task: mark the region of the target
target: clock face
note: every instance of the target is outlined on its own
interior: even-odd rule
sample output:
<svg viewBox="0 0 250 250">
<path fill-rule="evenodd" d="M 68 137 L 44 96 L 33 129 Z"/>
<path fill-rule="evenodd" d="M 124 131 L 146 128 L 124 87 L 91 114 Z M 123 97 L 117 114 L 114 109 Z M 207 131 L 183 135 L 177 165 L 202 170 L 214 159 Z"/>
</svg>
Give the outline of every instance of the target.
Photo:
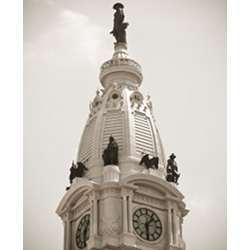
<svg viewBox="0 0 250 250">
<path fill-rule="evenodd" d="M 162 224 L 159 218 L 156 213 L 151 210 L 147 208 L 139 208 L 134 212 L 133 217 L 133 226 L 135 231 L 139 236 L 145 240 L 149 241 L 153 241 L 158 240 L 162 233 Z"/>
<path fill-rule="evenodd" d="M 82 249 L 86 247 L 86 243 L 89 238 L 90 219 L 90 215 L 88 214 L 84 216 L 83 217 L 80 221 L 76 232 L 76 244 L 79 249 Z"/>
</svg>

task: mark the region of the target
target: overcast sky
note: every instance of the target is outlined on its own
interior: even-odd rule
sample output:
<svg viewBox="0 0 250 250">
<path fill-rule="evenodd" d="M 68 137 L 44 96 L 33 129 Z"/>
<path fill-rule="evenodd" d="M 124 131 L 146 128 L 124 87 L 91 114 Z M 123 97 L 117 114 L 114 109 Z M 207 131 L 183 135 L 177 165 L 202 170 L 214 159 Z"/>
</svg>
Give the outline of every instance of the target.
<svg viewBox="0 0 250 250">
<path fill-rule="evenodd" d="M 226 0 L 128 0 L 122 2 L 125 6 L 126 21 L 130 23 L 128 30 L 128 44 L 130 57 L 140 63 L 143 69 L 144 79 L 141 89 L 144 94 L 150 94 L 153 104 L 154 113 L 167 156 L 173 152 L 177 155 L 178 168 L 182 174 L 179 187 L 185 196 L 185 202 L 191 211 L 184 220 L 184 239 L 189 250 L 226 250 L 226 89 Z M 76 154 L 81 134 L 88 116 L 89 101 L 94 97 L 96 89 L 101 86 L 98 80 L 99 68 L 102 63 L 111 58 L 113 51 L 113 37 L 108 33 L 112 30 L 113 16 L 112 5 L 117 1 L 83 0 L 24 0 L 24 250 L 50 250 L 63 249 L 63 225 L 55 211 L 68 183 L 69 167 Z"/>
</svg>

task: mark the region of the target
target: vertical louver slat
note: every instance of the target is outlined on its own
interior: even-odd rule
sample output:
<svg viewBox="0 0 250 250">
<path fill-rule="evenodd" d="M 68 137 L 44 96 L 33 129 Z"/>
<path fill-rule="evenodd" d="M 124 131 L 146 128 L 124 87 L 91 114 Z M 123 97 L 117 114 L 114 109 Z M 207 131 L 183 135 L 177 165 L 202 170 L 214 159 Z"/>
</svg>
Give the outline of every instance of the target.
<svg viewBox="0 0 250 250">
<path fill-rule="evenodd" d="M 136 112 L 135 113 L 135 127 L 136 147 L 136 152 L 140 154 L 142 153 L 146 153 L 151 155 L 153 156 L 155 152 L 154 142 L 153 138 L 151 125 L 149 119 L 144 113 Z"/>
<path fill-rule="evenodd" d="M 119 150 L 119 152 L 123 151 L 124 145 L 124 137 L 123 124 L 124 114 L 119 111 L 110 111 L 105 114 L 104 123 L 103 139 L 102 148 L 102 153 L 107 146 L 109 141 L 109 137 L 112 135 L 115 139 L 118 144 Z"/>
<path fill-rule="evenodd" d="M 85 162 L 89 160 L 93 156 L 91 155 L 94 143 L 94 134 L 93 134 L 96 121 L 95 117 L 90 123 L 86 125 L 83 135 L 81 140 L 80 147 L 79 157 L 80 161 Z"/>
</svg>

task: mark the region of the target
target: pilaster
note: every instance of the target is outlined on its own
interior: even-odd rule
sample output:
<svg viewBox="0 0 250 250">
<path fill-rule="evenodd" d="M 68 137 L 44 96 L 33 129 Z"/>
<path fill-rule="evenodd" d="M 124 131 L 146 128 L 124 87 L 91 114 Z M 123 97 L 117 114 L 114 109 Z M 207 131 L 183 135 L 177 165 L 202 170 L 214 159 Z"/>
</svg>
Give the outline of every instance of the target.
<svg viewBox="0 0 250 250">
<path fill-rule="evenodd" d="M 123 207 L 122 211 L 123 217 L 123 223 L 122 221 L 123 226 L 123 230 L 121 235 L 120 240 L 121 245 L 125 248 L 132 247 L 133 249 L 136 243 L 136 237 L 133 233 L 132 222 L 132 203 L 133 191 L 134 187 L 127 186 L 123 186 L 122 188 L 121 186 L 121 194 Z"/>
<path fill-rule="evenodd" d="M 67 250 L 73 250 L 71 249 L 72 233 L 71 217 L 71 213 L 69 212 L 68 211 L 65 215 L 64 220 L 64 234 L 65 232 L 64 238 L 65 236 L 64 245 L 64 249 Z"/>
</svg>

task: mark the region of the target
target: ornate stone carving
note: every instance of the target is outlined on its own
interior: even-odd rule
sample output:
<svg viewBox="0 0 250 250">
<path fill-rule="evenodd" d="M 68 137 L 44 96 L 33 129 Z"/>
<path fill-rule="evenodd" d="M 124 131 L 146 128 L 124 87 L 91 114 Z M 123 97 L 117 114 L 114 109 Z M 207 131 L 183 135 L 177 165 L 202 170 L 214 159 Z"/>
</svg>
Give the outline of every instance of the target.
<svg viewBox="0 0 250 250">
<path fill-rule="evenodd" d="M 151 110 L 149 111 L 152 111 L 152 103 L 151 98 L 148 94 L 146 97 L 146 103 L 147 107 Z"/>
<path fill-rule="evenodd" d="M 106 108 L 109 109 L 121 109 L 123 105 L 123 98 L 122 94 L 121 85 L 115 84 L 117 85 L 114 85 L 113 89 L 109 95 L 108 99 L 106 103 Z"/>
<path fill-rule="evenodd" d="M 119 65 L 128 65 L 134 67 L 138 70 L 138 74 L 141 74 L 141 67 L 137 62 L 132 59 L 126 58 L 123 58 L 119 59 L 115 59 L 117 60 L 112 59 L 107 61 L 102 65 L 101 70 L 104 70 L 110 67 L 110 66 Z"/>
<path fill-rule="evenodd" d="M 89 107 L 90 111 L 90 115 L 88 116 L 92 117 L 94 115 L 100 110 L 102 102 L 103 102 L 103 90 L 97 90 L 96 93 L 96 95 L 94 99 L 90 104 Z"/>
<path fill-rule="evenodd" d="M 134 91 L 130 96 L 130 101 L 132 106 L 134 106 L 136 104 L 141 105 L 143 101 L 143 95 L 138 91 Z"/>
</svg>

